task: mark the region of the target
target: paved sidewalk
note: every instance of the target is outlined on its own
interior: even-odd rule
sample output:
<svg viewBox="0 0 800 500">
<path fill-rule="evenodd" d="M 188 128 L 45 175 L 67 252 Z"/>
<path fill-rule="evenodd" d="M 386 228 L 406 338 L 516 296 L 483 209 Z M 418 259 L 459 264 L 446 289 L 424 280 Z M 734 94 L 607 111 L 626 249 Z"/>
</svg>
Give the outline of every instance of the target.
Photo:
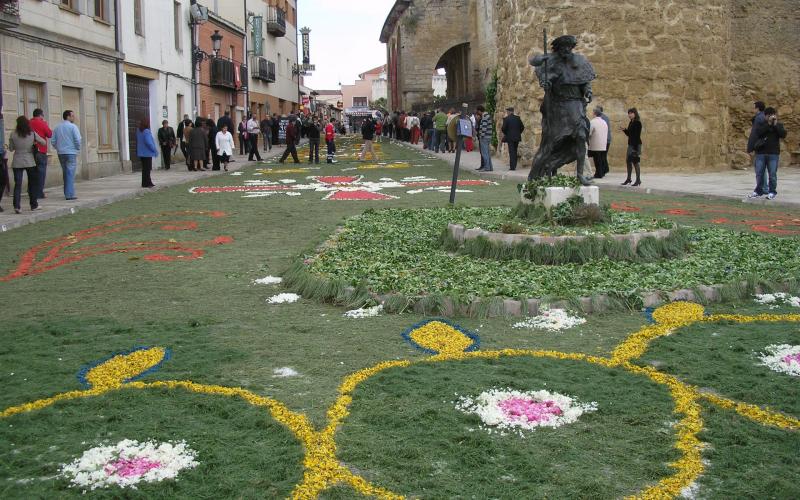
<svg viewBox="0 0 800 500">
<path fill-rule="evenodd" d="M 752 171 L 729 170 L 725 171 L 691 174 L 684 172 L 668 172 L 648 173 L 645 167 L 642 173 L 642 187 L 620 186 L 625 179 L 625 165 L 612 165 L 612 171 L 604 179 L 595 179 L 594 183 L 603 189 L 622 190 L 663 195 L 678 195 L 687 194 L 740 200 L 746 203 L 795 207 L 800 208 L 800 168 L 785 168 L 778 171 L 778 195 L 774 201 L 764 198 L 748 200 L 747 195 L 751 193 L 755 184 L 755 177 Z M 500 158 L 492 157 L 494 172 L 475 172 L 480 165 L 480 156 L 477 150 L 469 153 L 462 150 L 460 168 L 485 177 L 495 177 L 523 182 L 531 171 L 528 162 L 519 165 L 516 171 L 510 171 L 508 164 Z M 455 153 L 437 153 L 425 150 L 424 153 L 429 153 L 453 164 L 455 159 Z M 408 143 L 396 143 L 422 152 L 421 144 L 415 146 Z M 560 171 L 573 173 L 574 166 L 564 166 Z"/>
<path fill-rule="evenodd" d="M 123 200 L 134 198 L 148 193 L 194 180 L 226 174 L 225 170 L 194 172 L 188 171 L 183 163 L 173 164 L 169 170 L 153 170 L 152 177 L 155 188 L 141 188 L 141 172 L 123 173 L 113 176 L 83 181 L 76 180 L 76 192 L 78 199 L 73 201 L 65 201 L 63 194 L 63 188 L 59 186 L 45 189 L 46 198 L 39 201 L 40 209 L 34 212 L 30 211 L 27 194 L 24 193 L 21 201 L 22 213 L 15 215 L 12 204 L 12 194 L 4 194 L 1 204 L 4 211 L 0 213 L 0 233 L 29 224 L 75 213 L 80 210 L 95 208 Z M 254 163 L 247 161 L 247 155 L 234 155 L 235 162 L 229 164 L 229 171 L 236 171 Z M 280 156 L 286 147 L 276 146 L 268 153 L 261 152 L 261 158 L 265 160 Z M 60 167 L 49 165 L 49 175 L 61 175 Z"/>
</svg>

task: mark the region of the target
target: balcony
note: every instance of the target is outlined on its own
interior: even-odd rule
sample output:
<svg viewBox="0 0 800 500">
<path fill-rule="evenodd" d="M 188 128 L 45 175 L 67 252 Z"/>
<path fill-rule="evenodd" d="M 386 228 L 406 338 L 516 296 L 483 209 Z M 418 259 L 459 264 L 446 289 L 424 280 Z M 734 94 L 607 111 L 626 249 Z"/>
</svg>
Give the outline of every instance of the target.
<svg viewBox="0 0 800 500">
<path fill-rule="evenodd" d="M 19 0 L 0 0 L 0 28 L 11 28 L 19 26 L 20 22 L 19 11 Z"/>
<path fill-rule="evenodd" d="M 266 21 L 268 34 L 278 37 L 283 37 L 286 33 L 286 14 L 284 10 L 277 8 L 271 8 Z"/>
<path fill-rule="evenodd" d="M 253 60 L 253 67 L 252 78 L 261 80 L 268 83 L 275 82 L 276 78 L 276 68 L 275 63 L 268 60 L 262 57 L 258 57 Z"/>
<path fill-rule="evenodd" d="M 211 74 L 210 83 L 211 87 L 220 87 L 235 90 L 241 87 L 242 77 L 241 79 L 242 72 L 238 75 L 235 73 L 237 68 L 234 62 L 224 58 L 217 57 L 210 59 Z M 246 72 L 243 74 L 246 76 Z"/>
</svg>

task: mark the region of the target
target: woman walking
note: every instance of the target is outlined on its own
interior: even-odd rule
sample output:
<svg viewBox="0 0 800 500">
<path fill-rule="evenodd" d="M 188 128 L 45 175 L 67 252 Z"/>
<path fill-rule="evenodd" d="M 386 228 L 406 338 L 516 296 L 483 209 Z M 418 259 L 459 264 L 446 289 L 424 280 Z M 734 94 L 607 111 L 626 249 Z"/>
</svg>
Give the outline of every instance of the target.
<svg viewBox="0 0 800 500">
<path fill-rule="evenodd" d="M 208 141 L 208 135 L 205 123 L 205 120 L 198 118 L 189 135 L 189 149 L 191 164 L 190 170 L 195 171 L 199 171 L 208 170 L 204 166 Z"/>
<path fill-rule="evenodd" d="M 21 213 L 21 193 L 23 178 L 23 174 L 27 174 L 28 188 L 28 194 L 31 211 L 38 210 L 37 195 L 39 191 L 36 164 L 33 153 L 34 144 L 46 145 L 46 140 L 31 130 L 29 119 L 24 116 L 18 116 L 16 126 L 10 137 L 9 150 L 14 152 L 12 167 L 14 178 L 13 206 L 17 214 Z"/>
<path fill-rule="evenodd" d="M 224 167 L 224 171 L 228 171 L 228 164 L 233 153 L 234 145 L 233 135 L 228 130 L 227 125 L 223 124 L 222 128 L 216 135 L 215 140 L 215 144 L 218 156 Z"/>
<path fill-rule="evenodd" d="M 642 125 L 637 108 L 629 108 L 628 113 L 630 121 L 628 127 L 621 130 L 628 136 L 628 145 L 626 158 L 627 176 L 626 180 L 621 185 L 631 184 L 631 175 L 634 168 L 636 173 L 636 180 L 631 186 L 637 186 L 641 185 L 640 165 L 642 149 L 642 143 L 641 139 Z"/>
<path fill-rule="evenodd" d="M 142 181 L 141 186 L 144 188 L 152 188 L 154 185 L 151 179 L 152 163 L 152 159 L 158 155 L 154 139 L 150 130 L 150 123 L 149 118 L 142 119 L 136 132 L 137 150 L 137 155 L 140 161 L 142 168 Z"/>
</svg>

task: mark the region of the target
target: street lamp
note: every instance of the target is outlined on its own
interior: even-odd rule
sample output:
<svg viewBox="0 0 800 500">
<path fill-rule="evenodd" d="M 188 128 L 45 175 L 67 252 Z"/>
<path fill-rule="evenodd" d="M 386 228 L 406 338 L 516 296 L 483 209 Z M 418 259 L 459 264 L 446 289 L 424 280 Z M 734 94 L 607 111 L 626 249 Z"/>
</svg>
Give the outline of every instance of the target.
<svg viewBox="0 0 800 500">
<path fill-rule="evenodd" d="M 218 57 L 219 52 L 221 48 L 221 43 L 223 36 L 219 34 L 219 30 L 215 30 L 213 35 L 211 35 L 212 45 L 213 50 L 214 54 L 214 57 Z"/>
</svg>

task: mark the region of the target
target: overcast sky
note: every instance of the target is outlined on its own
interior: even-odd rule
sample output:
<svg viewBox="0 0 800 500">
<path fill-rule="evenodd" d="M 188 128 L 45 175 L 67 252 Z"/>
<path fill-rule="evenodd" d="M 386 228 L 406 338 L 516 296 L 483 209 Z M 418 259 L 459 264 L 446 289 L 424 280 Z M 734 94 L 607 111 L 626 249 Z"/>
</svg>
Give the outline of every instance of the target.
<svg viewBox="0 0 800 500">
<path fill-rule="evenodd" d="M 310 49 L 311 63 L 317 67 L 312 76 L 305 77 L 305 85 L 313 89 L 338 89 L 339 83 L 352 84 L 360 73 L 386 63 L 386 46 L 379 41 L 380 32 L 391 7 L 395 4 L 394 0 L 298 0 L 298 25 L 310 28 Z M 299 46 L 299 58 L 302 58 L 302 50 Z"/>
</svg>

